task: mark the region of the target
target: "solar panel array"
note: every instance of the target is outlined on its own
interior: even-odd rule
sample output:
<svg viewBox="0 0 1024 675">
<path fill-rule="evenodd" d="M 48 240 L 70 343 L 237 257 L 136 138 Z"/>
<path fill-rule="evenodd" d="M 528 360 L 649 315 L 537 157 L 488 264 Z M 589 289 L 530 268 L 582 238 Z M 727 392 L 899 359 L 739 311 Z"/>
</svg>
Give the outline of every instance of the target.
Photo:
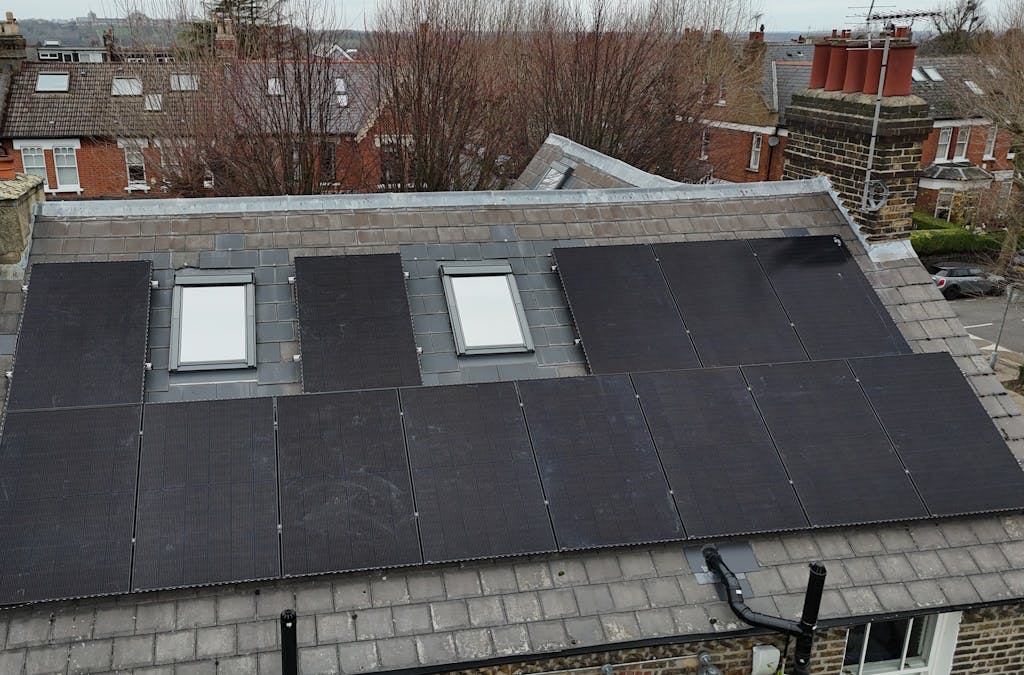
<svg viewBox="0 0 1024 675">
<path fill-rule="evenodd" d="M 307 387 L 365 389 L 274 398 L 141 405 L 141 381 L 147 321 L 149 263 L 36 266 L 18 351 L 17 374 L 0 450 L 0 604 L 535 553 L 1007 510 L 1024 508 L 1024 475 L 961 372 L 948 354 L 912 355 L 844 246 L 834 238 L 557 250 L 557 261 L 594 373 L 589 377 L 437 387 L 395 388 L 418 378 L 399 261 L 391 255 L 298 260 L 297 267 L 305 369 L 325 368 L 323 379 L 306 378 Z M 41 337 L 48 331 L 77 359 L 111 359 L 98 369 L 90 362 L 61 381 L 46 371 L 45 358 L 65 358 Z M 87 308 L 71 283 L 92 283 L 123 310 Z M 401 333 L 376 345 L 381 329 Z M 62 336 L 64 318 L 77 342 Z M 43 373 L 34 387 L 24 373 Z M 829 311 L 813 309 L 830 297 Z"/>
<path fill-rule="evenodd" d="M 295 276 L 302 361 L 303 391 L 314 392 L 366 389 L 379 387 L 417 385 L 421 383 L 419 367 L 401 261 L 398 254 L 300 257 L 295 258 Z"/>
<path fill-rule="evenodd" d="M 591 371 L 596 374 L 798 361 L 911 353 L 910 349 L 843 242 L 835 237 L 799 237 L 793 238 L 566 248 L 554 250 L 556 263 Z"/>
<path fill-rule="evenodd" d="M 145 405 L 118 406 L 10 413 L 0 448 L 0 604 L 15 602 L 609 546 L 996 511 L 1024 508 L 1024 475 L 949 355 L 929 354 L 468 385 L 298 395 L 289 397 Z M 941 391 L 942 416 L 915 397 L 926 382 L 929 392 Z"/>
</svg>

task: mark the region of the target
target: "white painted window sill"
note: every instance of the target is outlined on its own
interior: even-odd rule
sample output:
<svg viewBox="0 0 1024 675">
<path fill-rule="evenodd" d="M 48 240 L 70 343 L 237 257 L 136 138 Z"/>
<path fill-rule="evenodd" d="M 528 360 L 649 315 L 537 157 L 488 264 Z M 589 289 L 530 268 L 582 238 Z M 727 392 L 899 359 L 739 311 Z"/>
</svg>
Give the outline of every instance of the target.
<svg viewBox="0 0 1024 675">
<path fill-rule="evenodd" d="M 47 194 L 51 194 L 72 193 L 80 194 L 84 191 L 80 186 L 76 185 L 69 185 L 67 186 L 61 186 L 55 189 L 51 188 L 46 188 L 45 191 Z"/>
<path fill-rule="evenodd" d="M 128 193 L 135 191 L 146 192 L 148 193 L 151 189 L 149 185 L 139 184 L 135 185 L 130 185 L 123 189 Z"/>
</svg>

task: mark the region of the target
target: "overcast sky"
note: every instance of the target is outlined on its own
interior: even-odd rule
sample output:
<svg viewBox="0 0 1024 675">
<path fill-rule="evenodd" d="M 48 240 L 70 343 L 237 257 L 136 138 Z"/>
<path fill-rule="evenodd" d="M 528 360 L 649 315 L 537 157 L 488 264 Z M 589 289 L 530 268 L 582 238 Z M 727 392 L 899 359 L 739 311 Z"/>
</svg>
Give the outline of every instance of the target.
<svg viewBox="0 0 1024 675">
<path fill-rule="evenodd" d="M 834 27 L 841 28 L 858 22 L 847 16 L 856 12 L 865 13 L 870 0 L 841 1 L 837 0 L 767 0 L 763 3 L 764 11 L 763 21 L 768 31 L 795 31 L 821 33 Z M 114 9 L 123 4 L 117 0 L 7 0 L 3 4 L 5 9 L 13 12 L 17 18 L 36 18 L 57 19 L 84 16 L 91 10 L 101 17 L 120 14 Z M 348 27 L 361 28 L 372 19 L 375 0 L 333 0 Z M 885 10 L 894 8 L 892 0 L 882 0 L 877 4 Z M 851 5 L 855 6 L 864 4 L 864 9 L 850 10 Z"/>
</svg>

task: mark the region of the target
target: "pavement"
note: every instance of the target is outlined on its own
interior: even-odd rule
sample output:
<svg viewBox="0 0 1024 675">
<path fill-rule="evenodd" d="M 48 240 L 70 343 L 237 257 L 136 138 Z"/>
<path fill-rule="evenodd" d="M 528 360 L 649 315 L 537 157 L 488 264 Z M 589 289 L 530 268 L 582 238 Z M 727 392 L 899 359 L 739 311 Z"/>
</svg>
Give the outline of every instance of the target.
<svg viewBox="0 0 1024 675">
<path fill-rule="evenodd" d="M 969 334 L 984 356 L 990 358 L 995 348 L 995 341 L 999 341 L 996 373 L 1001 381 L 1017 380 L 1020 366 L 1024 364 L 1024 290 L 1014 291 L 1013 297 L 999 296 L 967 297 L 948 301 Z M 1024 397 L 1011 390 L 1011 395 L 1020 409 L 1024 411 Z"/>
</svg>

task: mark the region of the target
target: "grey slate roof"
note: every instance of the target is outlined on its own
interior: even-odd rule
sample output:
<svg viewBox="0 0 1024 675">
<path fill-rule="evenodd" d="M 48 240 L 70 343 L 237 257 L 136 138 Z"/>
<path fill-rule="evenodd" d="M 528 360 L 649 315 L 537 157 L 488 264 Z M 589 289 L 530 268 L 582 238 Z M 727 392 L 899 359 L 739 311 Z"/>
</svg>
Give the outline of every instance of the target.
<svg viewBox="0 0 1024 675">
<path fill-rule="evenodd" d="M 450 670 L 453 664 L 627 645 L 639 639 L 690 640 L 747 631 L 687 563 L 682 544 L 672 543 L 601 551 L 193 589 L 23 607 L 0 612 L 0 672 L 20 673 L 23 666 L 52 663 L 70 673 L 79 668 L 141 673 L 154 665 L 183 672 L 213 672 L 210 662 L 219 659 L 219 672 L 273 673 L 279 661 L 276 616 L 288 606 L 299 612 L 300 672 L 366 672 L 421 667 Z M 162 269 L 197 263 L 227 235 L 247 250 L 282 250 L 294 256 L 401 251 L 407 271 L 416 276 L 419 255 L 464 251 L 467 256 L 499 243 L 543 257 L 547 243 L 570 240 L 586 245 L 780 236 L 797 233 L 841 235 L 915 352 L 950 351 L 1019 460 L 1024 461 L 1024 420 L 916 258 L 877 262 L 865 253 L 824 179 L 760 184 L 578 190 L 250 199 L 158 200 L 143 202 L 47 203 L 37 216 L 32 261 L 151 259 Z M 852 617 L 927 612 L 979 603 L 1015 603 L 1024 598 L 1024 515 L 1008 514 L 749 537 L 759 569 L 747 574 L 754 609 L 793 618 L 800 614 L 808 560 L 823 559 L 829 571 L 821 622 L 848 625 Z M 2 282 L 0 360 L 9 367 L 21 296 L 18 282 Z M 498 379 L 513 376 L 495 368 Z"/>
<path fill-rule="evenodd" d="M 127 137 L 148 137 L 175 129 L 173 116 L 190 109 L 192 97 L 201 96 L 212 100 L 220 96 L 212 82 L 223 82 L 222 77 L 204 77 L 205 68 L 190 70 L 181 64 L 139 63 L 25 63 L 11 82 L 7 113 L 0 128 L 2 138 Z M 344 78 L 349 92 L 349 106 L 332 111 L 330 121 L 332 132 L 341 135 L 357 135 L 365 129 L 377 113 L 378 105 L 375 93 L 373 65 L 365 63 L 337 63 L 330 65 L 338 77 Z M 164 110 L 160 112 L 144 111 L 144 96 L 111 96 L 111 88 L 114 77 L 136 77 L 142 80 L 144 94 L 162 93 Z M 69 92 L 35 92 L 38 73 L 70 73 Z M 170 78 L 173 73 L 199 73 L 199 92 L 171 91 Z M 266 83 L 260 74 L 263 69 L 257 64 L 240 62 L 239 67 L 250 71 L 245 78 L 235 77 L 235 81 L 248 81 L 253 88 L 260 88 L 253 96 L 266 96 Z"/>
<path fill-rule="evenodd" d="M 617 159 L 596 151 L 557 134 L 549 133 L 541 147 L 513 185 L 511 189 L 534 189 L 551 167 L 557 167 L 564 171 L 572 168 L 572 173 L 563 189 L 635 187 L 668 187 L 681 185 L 676 182 L 641 170 Z"/>
<path fill-rule="evenodd" d="M 919 70 L 926 67 L 935 68 L 944 79 L 938 82 L 928 79 L 920 82 L 912 81 L 912 93 L 926 100 L 929 105 L 929 112 L 934 119 L 961 119 L 978 116 L 971 113 L 970 101 L 979 97 L 964 84 L 964 79 L 971 79 L 970 71 L 976 61 L 971 57 L 961 56 L 935 57 L 919 56 L 915 59 L 915 67 Z"/>
<path fill-rule="evenodd" d="M 814 44 L 808 43 L 801 44 L 793 43 L 770 43 L 765 45 L 764 60 L 764 75 L 762 80 L 761 95 L 769 109 L 779 114 L 779 125 L 785 124 L 785 112 L 794 94 L 808 87 L 811 69 L 809 64 L 813 59 Z"/>
</svg>

